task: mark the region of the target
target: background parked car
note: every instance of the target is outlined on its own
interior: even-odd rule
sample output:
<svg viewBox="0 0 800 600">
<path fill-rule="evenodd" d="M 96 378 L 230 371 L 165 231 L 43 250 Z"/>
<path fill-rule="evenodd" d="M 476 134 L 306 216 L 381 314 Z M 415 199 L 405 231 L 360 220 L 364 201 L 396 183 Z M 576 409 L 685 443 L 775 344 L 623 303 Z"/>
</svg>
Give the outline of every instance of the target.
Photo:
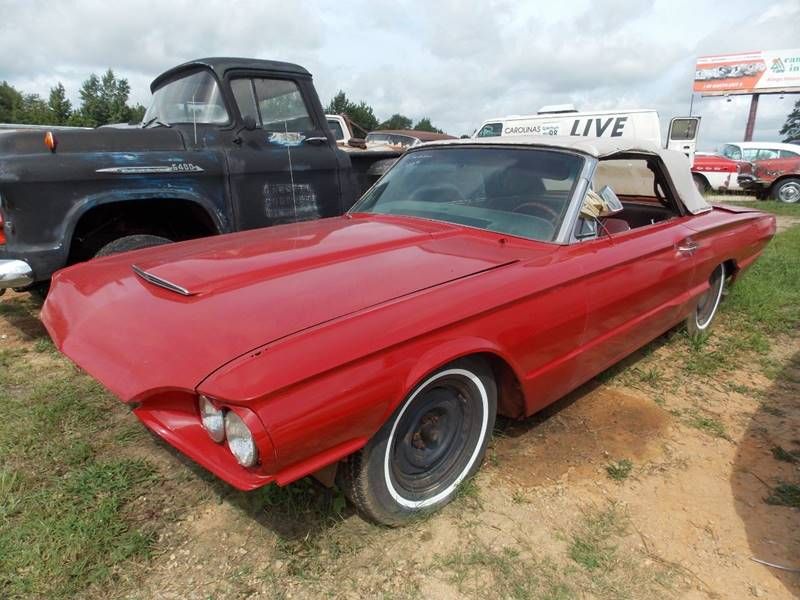
<svg viewBox="0 0 800 600">
<path fill-rule="evenodd" d="M 701 192 L 713 191 L 724 192 L 737 192 L 743 190 L 738 180 L 739 168 L 743 163 L 767 159 L 800 157 L 800 149 L 797 145 L 774 142 L 735 142 L 725 144 L 718 153 L 710 155 L 704 154 L 696 154 L 692 167 L 693 177 L 696 185 Z"/>
</svg>

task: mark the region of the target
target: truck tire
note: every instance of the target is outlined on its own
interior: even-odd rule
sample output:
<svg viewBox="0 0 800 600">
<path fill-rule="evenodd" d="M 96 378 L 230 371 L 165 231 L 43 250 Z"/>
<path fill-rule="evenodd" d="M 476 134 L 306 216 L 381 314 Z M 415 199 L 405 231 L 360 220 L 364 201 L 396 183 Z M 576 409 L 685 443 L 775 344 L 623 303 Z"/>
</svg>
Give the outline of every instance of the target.
<svg viewBox="0 0 800 600">
<path fill-rule="evenodd" d="M 116 239 L 101 247 L 99 251 L 95 254 L 95 257 L 102 257 L 129 251 L 172 243 L 172 240 L 159 236 L 140 234 L 126 236 Z"/>
<path fill-rule="evenodd" d="M 362 449 L 346 459 L 338 470 L 338 483 L 345 494 L 364 516 L 375 522 L 390 526 L 397 526 L 444 506 L 456 496 L 460 485 L 477 471 L 483 459 L 495 422 L 497 401 L 497 389 L 491 368 L 480 358 L 468 357 L 453 362 L 435 372 L 415 387 L 382 427 Z"/>
<path fill-rule="evenodd" d="M 793 177 L 782 180 L 772 188 L 772 197 L 776 200 L 785 203 L 796 203 L 800 202 L 800 178 L 795 178 Z"/>
</svg>

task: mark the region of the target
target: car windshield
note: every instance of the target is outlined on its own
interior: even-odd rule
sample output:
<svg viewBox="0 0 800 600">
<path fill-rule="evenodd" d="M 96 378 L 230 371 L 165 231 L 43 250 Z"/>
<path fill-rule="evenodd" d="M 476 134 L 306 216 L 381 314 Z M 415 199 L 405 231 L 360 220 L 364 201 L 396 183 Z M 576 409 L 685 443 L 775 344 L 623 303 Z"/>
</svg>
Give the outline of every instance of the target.
<svg viewBox="0 0 800 600">
<path fill-rule="evenodd" d="M 167 124 L 185 123 L 208 124 L 225 124 L 229 123 L 229 117 L 215 79 L 210 72 L 203 70 L 172 81 L 160 87 L 154 92 L 151 103 L 144 116 L 142 123 L 159 122 Z"/>
<path fill-rule="evenodd" d="M 742 156 L 741 150 L 737 145 L 728 144 L 723 147 L 721 155 L 732 160 L 741 160 Z"/>
<path fill-rule="evenodd" d="M 349 212 L 404 215 L 448 222 L 540 241 L 552 241 L 560 228 L 584 162 L 582 156 L 561 151 L 529 148 L 508 148 L 442 147 L 407 153 Z"/>
</svg>

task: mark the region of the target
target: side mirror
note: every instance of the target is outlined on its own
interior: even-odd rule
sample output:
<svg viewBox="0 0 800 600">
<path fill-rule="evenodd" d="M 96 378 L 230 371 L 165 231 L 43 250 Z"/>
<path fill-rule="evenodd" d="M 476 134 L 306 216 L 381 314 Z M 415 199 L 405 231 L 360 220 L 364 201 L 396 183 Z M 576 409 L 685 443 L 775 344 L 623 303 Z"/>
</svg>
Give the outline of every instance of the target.
<svg viewBox="0 0 800 600">
<path fill-rule="evenodd" d="M 584 197 L 580 212 L 581 216 L 590 219 L 596 219 L 610 216 L 623 211 L 624 207 L 619 199 L 610 187 L 606 185 L 601 190 L 599 194 L 590 189 L 586 193 Z"/>
<path fill-rule="evenodd" d="M 607 209 L 599 216 L 606 217 L 623 211 L 624 207 L 614 191 L 610 186 L 606 185 L 600 190 L 600 196 L 604 201 Z"/>
</svg>

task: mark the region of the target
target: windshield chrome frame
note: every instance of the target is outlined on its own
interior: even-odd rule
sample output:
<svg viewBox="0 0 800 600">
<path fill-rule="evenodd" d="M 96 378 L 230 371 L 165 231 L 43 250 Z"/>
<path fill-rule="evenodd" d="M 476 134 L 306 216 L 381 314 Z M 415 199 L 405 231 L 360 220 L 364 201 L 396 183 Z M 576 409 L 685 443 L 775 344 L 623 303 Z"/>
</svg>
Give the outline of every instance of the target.
<svg viewBox="0 0 800 600">
<path fill-rule="evenodd" d="M 462 148 L 493 149 L 531 149 L 551 151 L 579 157 L 584 161 L 581 171 L 572 186 L 572 193 L 560 227 L 552 240 L 539 240 L 503 233 L 513 237 L 531 242 L 563 245 L 571 243 L 573 230 L 579 214 L 581 204 L 598 160 L 589 155 L 566 148 L 531 144 L 530 145 L 506 144 L 499 141 L 495 143 L 484 143 L 476 144 L 464 143 L 456 144 L 424 143 L 408 149 L 386 171 L 381 177 L 370 186 L 345 214 L 382 214 L 366 212 L 361 213 L 358 209 L 367 195 L 407 156 L 412 153 L 442 149 Z M 485 231 L 489 230 L 462 224 L 457 225 Z"/>
</svg>

